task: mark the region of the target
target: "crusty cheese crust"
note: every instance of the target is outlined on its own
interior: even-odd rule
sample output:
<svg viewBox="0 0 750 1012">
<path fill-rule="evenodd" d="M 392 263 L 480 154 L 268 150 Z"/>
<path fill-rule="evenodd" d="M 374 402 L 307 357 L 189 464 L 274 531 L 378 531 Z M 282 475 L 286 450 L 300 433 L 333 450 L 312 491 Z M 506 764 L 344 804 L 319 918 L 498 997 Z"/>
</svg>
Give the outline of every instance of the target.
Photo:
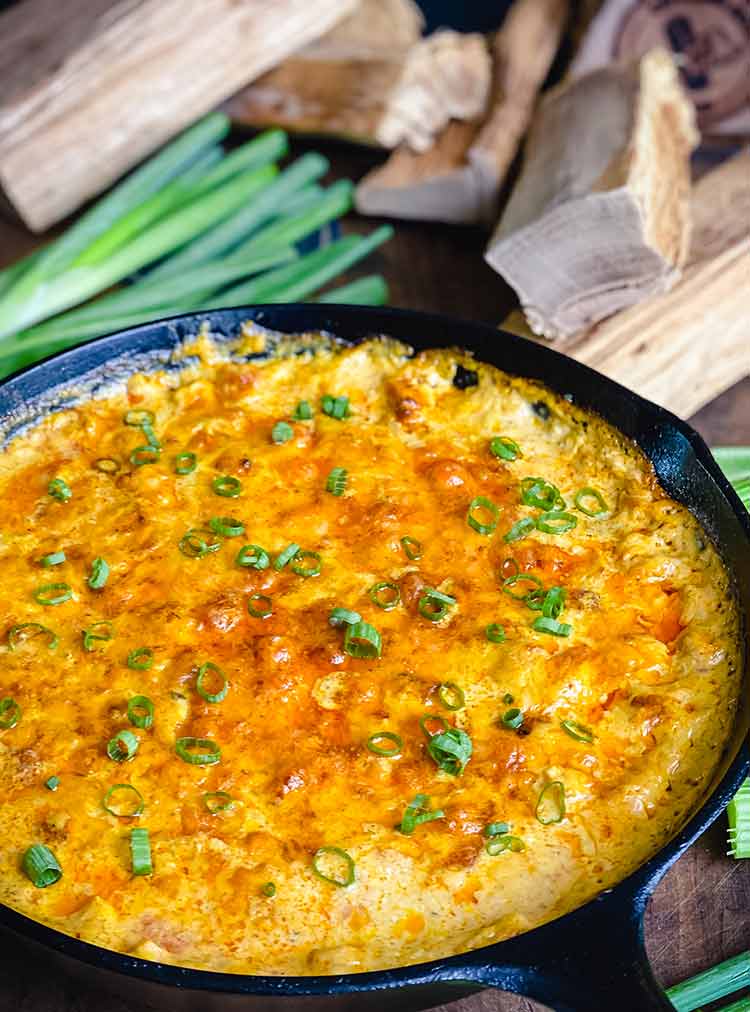
<svg viewBox="0 0 750 1012">
<path fill-rule="evenodd" d="M 205 336 L 191 349 L 199 359 L 185 370 L 136 375 L 107 396 L 52 415 L 10 444 L 0 459 L 0 605 L 5 629 L 24 622 L 43 622 L 60 636 L 56 651 L 35 640 L 1 654 L 0 697 L 13 697 L 24 711 L 17 725 L 0 733 L 3 833 L 0 842 L 0 900 L 35 919 L 105 947 L 183 965 L 247 973 L 300 974 L 370 970 L 443 956 L 515 935 L 566 912 L 622 878 L 672 836 L 709 782 L 733 719 L 739 686 L 738 621 L 726 571 L 694 518 L 661 490 L 645 457 L 606 424 L 535 383 L 510 377 L 451 349 L 417 354 L 388 339 L 343 349 L 317 337 L 301 342 L 309 351 L 237 362 Z M 577 513 L 577 527 L 558 536 L 537 532 L 509 545 L 502 535 L 531 509 L 519 500 L 519 482 L 540 475 L 557 485 L 568 503 L 582 486 L 598 487 L 612 512 L 602 521 Z M 517 567 L 567 591 L 568 639 L 532 630 L 536 613 L 501 591 L 502 578 Z M 435 713 L 470 734 L 474 752 L 461 777 L 440 770 L 428 754 L 418 719 Z M 322 557 L 320 576 L 239 567 L 234 560 L 242 544 L 261 544 L 272 558 L 292 541 Z M 336 605 L 356 610 L 382 634 L 382 657 L 372 660 L 350 657 L 327 615 Z M 189 559 L 177 549 L 183 533 L 225 514 L 241 519 L 246 530 L 203 558 Z M 20 857 L 31 843 L 47 843 L 64 869 L 59 884 L 38 890 L 21 873 Z M 133 468 L 128 455 L 144 438 L 121 419 L 128 408 L 151 409 L 162 448 L 158 462 Z M 310 862 L 319 846 L 343 847 L 355 862 L 355 883 L 341 889 L 314 876 Z M 106 813 L 101 798 L 116 783 L 132 783 L 143 795 L 146 810 L 135 820 Z M 212 705 L 195 692 L 197 668 L 208 660 L 220 666 L 230 682 L 226 699 Z M 214 766 L 188 766 L 174 752 L 183 735 L 213 739 L 222 749 Z M 135 824 L 150 830 L 154 875 L 132 876 L 127 836 Z M 566 811 L 561 822 L 543 826 L 534 815 L 540 792 L 555 780 L 564 784 Z M 394 828 L 417 793 L 446 814 L 406 835 Z M 467 525 L 467 505 L 480 494 L 500 507 L 496 532 L 483 536 Z M 417 610 L 424 586 L 438 588 L 458 601 L 441 623 L 428 622 Z M 125 727 L 139 735 L 139 751 L 130 763 L 116 764 L 106 756 L 106 742 Z M 526 849 L 488 855 L 484 828 L 504 820 Z M 270 432 L 302 399 L 314 406 L 312 421 L 292 421 L 293 439 L 275 445 Z M 139 693 L 156 707 L 151 730 L 131 729 L 125 707 Z M 53 580 L 69 582 L 74 598 L 56 607 L 37 604 L 34 589 Z M 377 608 L 367 593 L 377 580 L 398 583 L 403 601 L 389 612 Z M 365 745 L 376 731 L 392 731 L 404 741 L 398 757 L 377 757 Z M 84 651 L 81 632 L 100 619 L 113 622 L 114 638 Z M 453 712 L 442 707 L 437 687 L 448 680 L 462 687 L 467 705 Z M 510 436 L 523 452 L 514 462 L 497 459 L 487 447 L 497 435 Z M 350 416 L 338 421 L 319 410 L 324 394 L 349 396 Z M 211 485 L 216 475 L 235 475 L 243 489 L 238 499 L 218 498 Z M 100 591 L 85 584 L 93 557 L 107 559 L 111 577 Z M 234 807 L 212 816 L 201 798 L 208 791 L 228 791 Z M 326 477 L 334 466 L 348 469 L 348 487 L 341 497 L 326 492 Z M 521 732 L 501 725 L 509 693 L 525 716 Z M 273 598 L 272 616 L 251 617 L 246 600 L 258 592 Z M 127 654 L 144 645 L 155 651 L 150 670 L 129 669 Z M 48 481 L 60 475 L 74 494 L 64 504 L 47 495 Z M 453 380 L 457 362 L 477 372 L 478 385 L 458 390 Z M 198 455 L 194 473 L 177 476 L 172 459 L 185 450 Z M 594 731 L 592 744 L 573 739 L 560 726 L 573 719 Z M 422 558 L 410 561 L 400 541 L 406 535 L 422 542 Z M 42 570 L 38 558 L 62 548 L 67 562 Z M 489 622 L 505 626 L 506 642 L 493 644 L 484 633 Z M 114 476 L 92 466 L 102 456 L 119 461 Z M 245 347 L 263 344 L 263 333 L 248 327 Z M 43 786 L 52 774 L 61 779 L 54 793 Z"/>
</svg>

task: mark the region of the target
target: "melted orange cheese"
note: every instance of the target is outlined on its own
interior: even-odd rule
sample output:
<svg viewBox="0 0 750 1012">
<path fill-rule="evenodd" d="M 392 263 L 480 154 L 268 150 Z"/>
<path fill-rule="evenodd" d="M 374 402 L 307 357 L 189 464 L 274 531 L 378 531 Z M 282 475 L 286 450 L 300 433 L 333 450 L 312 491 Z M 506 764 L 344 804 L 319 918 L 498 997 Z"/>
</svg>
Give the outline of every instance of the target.
<svg viewBox="0 0 750 1012">
<path fill-rule="evenodd" d="M 0 733 L 1 901 L 61 930 L 112 948 L 175 963 L 230 971 L 304 974 L 374 969 L 450 954 L 525 931 L 580 904 L 633 869 L 673 834 L 708 783 L 733 717 L 738 687 L 737 621 L 725 570 L 694 519 L 660 489 L 644 456 L 604 423 L 542 388 L 448 350 L 418 354 L 385 339 L 345 349 L 311 337 L 266 358 L 239 362 L 204 335 L 183 370 L 155 371 L 52 415 L 10 443 L 0 460 L 0 608 L 4 628 L 40 621 L 60 636 L 53 651 L 38 637 L 2 651 L 0 695 L 19 702 L 22 720 Z M 510 544 L 503 537 L 517 520 L 539 513 L 520 502 L 520 481 L 538 475 L 557 485 L 578 525 L 559 536 L 536 531 Z M 537 612 L 502 591 L 503 579 L 517 570 L 568 592 L 561 620 L 573 627 L 567 639 L 532 630 Z M 434 714 L 469 735 L 474 750 L 460 777 L 440 769 L 429 753 L 419 719 Z M 236 565 L 242 544 L 260 545 L 274 559 L 290 542 L 321 556 L 320 576 Z M 333 607 L 353 609 L 382 634 L 380 658 L 356 659 L 344 650 L 344 632 L 327 621 Z M 229 514 L 245 527 L 202 558 L 188 558 L 177 547 L 185 533 Z M 21 872 L 21 856 L 32 842 L 50 846 L 64 871 L 58 884 L 37 890 Z M 311 861 L 319 847 L 342 847 L 354 862 L 354 882 L 340 888 L 315 876 Z M 156 462 L 133 467 L 129 455 L 146 439 L 122 418 L 132 408 L 151 410 L 161 450 Z M 103 809 L 102 796 L 117 782 L 135 785 L 146 803 L 139 818 L 117 818 Z M 188 765 L 175 753 L 175 741 L 186 736 L 213 740 L 222 752 L 216 765 Z M 225 673 L 230 688 L 222 702 L 210 703 L 195 691 L 198 668 L 210 660 Z M 150 829 L 152 876 L 133 876 L 128 835 L 135 824 Z M 564 785 L 565 817 L 545 826 L 534 815 L 541 794 L 551 782 Z M 444 815 L 403 834 L 396 827 L 418 793 Z M 478 495 L 497 506 L 497 528 L 483 535 L 467 524 L 468 505 Z M 573 495 L 586 485 L 600 489 L 611 515 L 595 520 L 573 508 Z M 107 741 L 127 727 L 140 739 L 133 761 L 117 764 L 106 755 Z M 426 586 L 456 598 L 441 621 L 429 622 L 418 610 Z M 525 848 L 488 854 L 484 829 L 504 821 Z M 137 694 L 154 701 L 153 727 L 131 728 L 126 703 Z M 37 604 L 34 591 L 52 581 L 70 584 L 72 598 L 56 607 Z M 395 757 L 377 757 L 365 744 L 379 730 L 397 734 L 404 744 Z M 367 593 L 380 580 L 399 586 L 399 606 L 382 611 Z M 491 436 L 511 436 L 523 453 L 512 462 L 489 452 Z M 349 397 L 348 416 L 338 421 L 319 409 L 324 394 Z M 438 695 L 444 681 L 460 686 L 466 706 L 448 711 Z M 107 560 L 110 579 L 97 591 L 86 583 L 94 557 Z M 238 498 L 217 497 L 211 481 L 224 474 L 240 480 Z M 461 391 L 452 383 L 457 361 L 478 372 L 478 384 Z M 83 647 L 83 631 L 106 619 L 114 636 Z M 220 790 L 232 796 L 232 807 L 211 815 L 202 796 Z M 131 650 L 151 647 L 155 663 L 146 671 L 127 667 Z M 333 467 L 346 468 L 349 480 L 341 497 L 325 490 Z M 273 601 L 269 618 L 252 617 L 246 604 L 257 593 Z M 502 726 L 510 695 L 525 717 L 519 730 Z M 198 456 L 194 473 L 175 474 L 174 457 L 189 450 Z M 593 742 L 578 741 L 560 727 L 568 719 L 592 729 Z M 64 478 L 73 496 L 63 503 L 46 494 L 52 478 Z M 293 438 L 274 444 L 271 432 L 280 419 L 292 424 Z M 300 399 L 314 406 L 312 421 L 291 420 Z M 64 549 L 66 562 L 45 570 L 38 559 Z M 505 642 L 490 642 L 484 631 L 491 622 L 504 626 Z M 406 557 L 402 537 L 421 542 L 421 559 Z M 244 349 L 264 343 L 264 334 L 248 329 Z M 94 467 L 105 456 L 118 462 L 112 475 Z M 43 785 L 52 774 L 61 779 L 54 793 Z"/>
</svg>

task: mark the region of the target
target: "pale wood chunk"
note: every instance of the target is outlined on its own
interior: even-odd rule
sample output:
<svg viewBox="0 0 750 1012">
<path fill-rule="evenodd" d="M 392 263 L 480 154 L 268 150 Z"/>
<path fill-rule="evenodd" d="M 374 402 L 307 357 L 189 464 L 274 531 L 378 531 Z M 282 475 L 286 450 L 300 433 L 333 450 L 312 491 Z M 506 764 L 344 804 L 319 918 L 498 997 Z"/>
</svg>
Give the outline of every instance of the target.
<svg viewBox="0 0 750 1012">
<path fill-rule="evenodd" d="M 635 64 L 607 67 L 556 88 L 541 104 L 530 133 L 523 172 L 487 249 L 486 259 L 515 289 L 534 332 L 553 338 L 572 334 L 650 295 L 668 291 L 677 280 L 688 249 L 690 230 L 690 192 L 689 155 L 697 140 L 693 109 L 681 88 L 672 60 L 664 50 L 656 49 Z"/>
<path fill-rule="evenodd" d="M 356 0 L 207 0 L 187 4 L 178 0 L 26 0 L 0 16 L 0 183 L 18 212 L 32 229 L 40 230 L 61 219 L 163 143 L 247 83 L 323 33 L 356 7 Z"/>
</svg>

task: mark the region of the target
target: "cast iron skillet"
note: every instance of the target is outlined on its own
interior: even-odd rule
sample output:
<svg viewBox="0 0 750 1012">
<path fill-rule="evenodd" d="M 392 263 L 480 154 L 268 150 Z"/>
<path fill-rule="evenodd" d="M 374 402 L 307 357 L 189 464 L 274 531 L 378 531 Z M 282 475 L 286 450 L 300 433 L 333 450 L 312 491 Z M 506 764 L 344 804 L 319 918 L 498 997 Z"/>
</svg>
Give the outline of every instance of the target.
<svg viewBox="0 0 750 1012">
<path fill-rule="evenodd" d="M 744 691 L 742 711 L 715 778 L 701 806 L 670 843 L 625 880 L 573 912 L 518 937 L 457 956 L 398 969 L 346 975 L 293 978 L 233 975 L 174 967 L 115 953 L 64 935 L 0 906 L 0 926 L 39 950 L 43 959 L 54 956 L 92 981 L 156 1004 L 158 1008 L 267 1010 L 424 1009 L 491 986 L 533 997 L 560 1012 L 665 1012 L 673 1008 L 653 978 L 644 952 L 642 919 L 646 903 L 664 873 L 722 811 L 748 771 L 750 754 L 745 738 L 750 720 L 748 692 Z M 418 348 L 461 345 L 507 372 L 539 380 L 579 405 L 593 409 L 637 443 L 649 457 L 664 488 L 694 513 L 719 549 L 735 580 L 744 624 L 746 672 L 750 618 L 750 519 L 698 434 L 677 417 L 555 351 L 489 327 L 444 317 L 396 310 L 318 305 L 271 306 L 184 316 L 127 330 L 63 353 L 0 384 L 0 432 L 12 430 L 17 422 L 64 405 L 85 373 L 105 379 L 140 368 L 166 361 L 181 341 L 210 319 L 213 332 L 232 336 L 247 317 L 274 330 L 290 333 L 325 330 L 352 341 L 380 333 L 399 338 Z"/>
</svg>

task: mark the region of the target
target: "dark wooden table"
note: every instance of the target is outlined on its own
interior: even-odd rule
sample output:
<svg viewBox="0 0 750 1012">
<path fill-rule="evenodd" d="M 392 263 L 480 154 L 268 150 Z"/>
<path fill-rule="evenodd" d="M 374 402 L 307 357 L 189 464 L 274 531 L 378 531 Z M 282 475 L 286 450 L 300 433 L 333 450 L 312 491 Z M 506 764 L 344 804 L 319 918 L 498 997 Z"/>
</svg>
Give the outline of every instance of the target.
<svg viewBox="0 0 750 1012">
<path fill-rule="evenodd" d="M 726 824 L 722 818 L 669 872 L 657 890 L 647 913 L 646 931 L 648 951 L 657 977 L 667 986 L 750 947 L 750 861 L 736 861 L 726 856 Z M 406 223 L 399 223 L 393 240 L 379 250 L 357 274 L 379 270 L 388 280 L 393 305 L 433 311 L 497 324 L 514 305 L 511 292 L 481 259 L 486 235 L 475 229 Z M 128 999 L 126 988 L 115 998 L 70 982 L 56 971 L 29 959 L 20 948 L 10 947 L 0 951 L 0 1012 L 142 1012 L 143 1006 Z M 711 445 L 750 444 L 750 378 L 723 395 L 690 420 Z M 528 1012 L 542 1007 L 530 1001 L 495 992 L 486 992 L 448 1006 L 452 1012 Z M 0 267 L 32 248 L 36 241 L 20 227 L 0 220 Z M 335 147 L 328 150 L 337 177 L 361 175 L 377 156 L 367 152 Z M 368 231 L 373 223 L 352 218 L 345 223 L 346 231 Z"/>
</svg>

